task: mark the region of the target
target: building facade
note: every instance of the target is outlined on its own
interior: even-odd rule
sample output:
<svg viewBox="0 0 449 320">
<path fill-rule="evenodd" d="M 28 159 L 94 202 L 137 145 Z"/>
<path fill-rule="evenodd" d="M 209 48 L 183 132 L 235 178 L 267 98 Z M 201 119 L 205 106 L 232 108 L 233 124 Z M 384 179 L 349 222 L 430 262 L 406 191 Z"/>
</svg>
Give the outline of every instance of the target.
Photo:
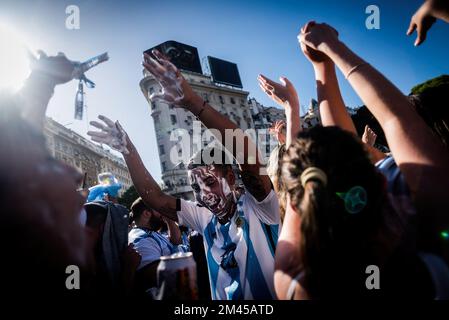
<svg viewBox="0 0 449 320">
<path fill-rule="evenodd" d="M 153 102 L 148 99 L 153 92 L 158 92 L 161 88 L 151 74 L 144 70 L 140 86 L 150 106 L 152 119 L 153 118 L 161 167 L 164 191 L 175 196 L 187 199 L 193 199 L 193 194 L 188 180 L 185 160 L 199 150 L 200 146 L 191 142 L 189 151 L 180 141 L 183 134 L 191 139 L 194 133 L 194 128 L 199 129 L 195 132 L 204 132 L 205 127 L 197 121 L 196 117 L 189 111 L 159 101 Z M 248 92 L 235 88 L 214 83 L 211 76 L 188 71 L 181 70 L 184 77 L 192 87 L 195 92 L 211 105 L 215 109 L 227 117 L 243 130 L 254 128 L 251 112 L 247 100 Z M 201 142 L 203 147 L 209 143 L 207 139 Z M 176 160 L 176 154 L 184 160 Z"/>
<path fill-rule="evenodd" d="M 53 157 L 77 169 L 82 173 L 87 173 L 86 178 L 86 186 L 91 187 L 98 184 L 97 177 L 99 173 L 106 172 L 112 172 L 122 185 L 119 195 L 123 194 L 132 184 L 131 178 L 126 165 L 123 159 L 113 154 L 109 151 L 83 137 L 50 118 L 47 118 L 44 127 L 44 134 L 46 138 L 47 146 Z"/>
<path fill-rule="evenodd" d="M 244 131 L 248 129 L 255 129 L 253 136 L 264 158 L 268 159 L 269 154 L 276 144 L 273 137 L 268 134 L 268 130 L 276 120 L 285 120 L 285 113 L 283 109 L 272 107 L 265 107 L 252 98 L 248 100 L 248 92 L 243 90 L 236 65 L 213 57 L 209 57 L 209 66 L 212 74 L 203 73 L 197 49 L 191 46 L 174 41 L 167 41 L 145 51 L 149 54 L 154 48 L 163 53 L 180 71 L 193 90 L 216 110 L 228 118 Z M 140 82 L 141 89 L 150 106 L 150 113 L 153 119 L 162 175 L 161 185 L 164 191 L 174 196 L 192 200 L 193 196 L 187 174 L 186 165 L 190 157 L 201 148 L 208 144 L 211 139 L 203 135 L 205 128 L 191 112 L 160 101 L 150 101 L 149 97 L 153 94 L 161 91 L 160 85 L 148 71 L 143 69 L 143 78 Z M 309 109 L 302 122 L 304 127 L 310 127 L 320 123 L 316 100 Z M 190 141 L 186 144 L 186 139 Z"/>
<path fill-rule="evenodd" d="M 315 99 L 311 99 L 311 100 L 307 109 L 307 112 L 301 118 L 301 125 L 303 129 L 310 128 L 315 126 L 321 124 L 321 120 L 319 110 L 318 103 Z"/>
<path fill-rule="evenodd" d="M 276 146 L 277 142 L 273 136 L 268 133 L 268 129 L 277 121 L 286 121 L 285 110 L 274 107 L 266 107 L 261 104 L 254 98 L 251 98 L 247 101 L 250 107 L 255 129 L 259 132 L 258 137 L 258 145 L 260 150 L 264 152 L 265 158 L 268 159 L 269 155 L 274 147 Z M 264 141 L 259 140 L 263 139 Z"/>
</svg>

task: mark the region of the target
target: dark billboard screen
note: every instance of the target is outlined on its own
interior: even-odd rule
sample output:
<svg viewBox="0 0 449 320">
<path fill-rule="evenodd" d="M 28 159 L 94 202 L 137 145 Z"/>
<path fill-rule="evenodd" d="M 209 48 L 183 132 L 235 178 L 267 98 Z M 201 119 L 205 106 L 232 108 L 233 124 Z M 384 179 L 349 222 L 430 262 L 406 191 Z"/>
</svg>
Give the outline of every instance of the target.
<svg viewBox="0 0 449 320">
<path fill-rule="evenodd" d="M 149 53 L 152 57 L 151 50 L 156 49 L 158 50 L 163 54 L 179 69 L 190 71 L 202 74 L 202 70 L 199 57 L 198 51 L 195 47 L 174 41 L 167 41 L 145 51 L 145 53 Z"/>
<path fill-rule="evenodd" d="M 238 69 L 237 64 L 216 58 L 208 56 L 208 61 L 212 76 L 214 82 L 240 88 L 243 88 L 242 84 Z"/>
</svg>

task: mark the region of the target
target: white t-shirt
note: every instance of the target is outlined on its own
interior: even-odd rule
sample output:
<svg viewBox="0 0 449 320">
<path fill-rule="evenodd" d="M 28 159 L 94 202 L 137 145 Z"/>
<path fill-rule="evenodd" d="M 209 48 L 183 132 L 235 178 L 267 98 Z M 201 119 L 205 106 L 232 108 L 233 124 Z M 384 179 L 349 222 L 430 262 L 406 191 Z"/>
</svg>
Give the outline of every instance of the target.
<svg viewBox="0 0 449 320">
<path fill-rule="evenodd" d="M 179 223 L 199 232 L 203 235 L 205 252 L 208 263 L 209 275 L 213 299 L 222 300 L 245 299 L 275 299 L 275 295 L 273 279 L 274 275 L 274 254 L 280 230 L 280 217 L 278 200 L 273 189 L 264 200 L 259 202 L 247 191 L 239 198 L 236 212 L 230 221 L 224 225 L 220 224 L 215 216 L 207 209 L 199 206 L 193 202 L 181 200 L 181 206 L 178 216 Z"/>
</svg>

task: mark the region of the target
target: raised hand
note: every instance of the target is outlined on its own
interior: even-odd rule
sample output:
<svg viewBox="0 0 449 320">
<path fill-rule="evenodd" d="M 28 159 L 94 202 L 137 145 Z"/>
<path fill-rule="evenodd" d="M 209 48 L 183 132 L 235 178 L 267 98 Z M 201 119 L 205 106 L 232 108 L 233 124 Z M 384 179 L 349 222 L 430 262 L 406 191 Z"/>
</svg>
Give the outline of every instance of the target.
<svg viewBox="0 0 449 320">
<path fill-rule="evenodd" d="M 33 71 L 48 77 L 48 79 L 56 85 L 65 83 L 73 79 L 73 75 L 74 65 L 72 61 L 68 60 L 64 53 L 60 52 L 55 56 L 47 56 L 44 51 L 38 51 L 40 57 L 36 58 L 34 55 L 30 55 L 31 61 L 30 66 Z"/>
<path fill-rule="evenodd" d="M 152 52 L 156 59 L 147 54 L 144 54 L 144 60 L 143 65 L 155 78 L 163 90 L 159 93 L 154 93 L 149 97 L 151 101 L 155 101 L 159 100 L 169 104 L 173 104 L 179 107 L 187 107 L 191 104 L 192 99 L 195 94 L 187 82 L 176 67 L 169 61 L 157 50 L 153 50 Z"/>
<path fill-rule="evenodd" d="M 261 89 L 272 99 L 277 103 L 285 108 L 299 109 L 299 99 L 296 91 L 294 87 L 290 81 L 285 77 L 280 77 L 281 84 L 277 83 L 262 75 L 259 75 L 258 79 Z"/>
<path fill-rule="evenodd" d="M 127 148 L 127 135 L 117 120 L 114 124 L 114 122 L 108 118 L 102 115 L 101 114 L 98 118 L 103 121 L 104 124 L 100 123 L 96 121 L 91 121 L 90 124 L 95 127 L 101 130 L 100 132 L 92 131 L 87 132 L 93 141 L 107 145 L 115 150 L 120 152 L 124 154 L 128 154 L 129 152 Z"/>
<path fill-rule="evenodd" d="M 407 34 L 409 36 L 414 33 L 415 29 L 417 32 L 417 37 L 414 44 L 416 46 L 418 46 L 425 41 L 428 31 L 436 21 L 436 18 L 432 15 L 431 11 L 431 7 L 429 1 L 425 1 L 423 5 L 418 9 L 411 19 Z"/>
<path fill-rule="evenodd" d="M 300 41 L 299 40 L 300 47 L 303 53 L 313 65 L 314 64 L 325 62 L 331 62 L 331 61 L 327 55 L 312 48 L 308 46 L 304 43 Z M 300 32 L 298 35 L 298 41 L 300 38 L 301 34 L 305 34 L 305 33 L 309 32 L 310 28 L 317 24 L 316 23 L 315 21 L 311 21 L 306 24 L 306 25 L 302 27 Z"/>
<path fill-rule="evenodd" d="M 274 135 L 280 144 L 285 144 L 286 142 L 286 138 L 285 129 L 286 125 L 285 121 L 279 120 L 281 121 L 276 121 L 269 129 L 269 133 Z"/>
<path fill-rule="evenodd" d="M 310 48 L 320 52 L 325 53 L 327 49 L 334 44 L 339 42 L 338 37 L 338 32 L 334 28 L 329 25 L 325 23 L 321 23 L 317 24 L 313 21 L 306 24 L 302 29 L 302 31 L 298 37 L 299 42 L 304 45 Z"/>
<path fill-rule="evenodd" d="M 364 133 L 362 137 L 362 142 L 363 142 L 371 146 L 374 146 L 377 136 L 377 135 L 367 124 L 365 127 Z"/>
</svg>

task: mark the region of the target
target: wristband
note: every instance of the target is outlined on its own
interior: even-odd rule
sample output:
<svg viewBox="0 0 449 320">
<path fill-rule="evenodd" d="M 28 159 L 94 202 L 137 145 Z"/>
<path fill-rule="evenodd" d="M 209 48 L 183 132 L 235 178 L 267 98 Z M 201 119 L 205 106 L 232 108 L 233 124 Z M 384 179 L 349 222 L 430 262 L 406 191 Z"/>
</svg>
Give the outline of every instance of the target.
<svg viewBox="0 0 449 320">
<path fill-rule="evenodd" d="M 369 64 L 365 62 L 366 63 L 362 63 L 355 66 L 349 70 L 349 71 L 345 77 L 347 79 L 348 79 L 350 75 L 359 69 L 360 67 L 364 66 L 369 65 Z"/>
<path fill-rule="evenodd" d="M 194 115 L 198 118 L 199 118 L 201 114 L 204 110 L 205 109 L 206 101 L 204 100 L 202 105 L 202 109 L 199 111 L 197 115 Z"/>
</svg>

